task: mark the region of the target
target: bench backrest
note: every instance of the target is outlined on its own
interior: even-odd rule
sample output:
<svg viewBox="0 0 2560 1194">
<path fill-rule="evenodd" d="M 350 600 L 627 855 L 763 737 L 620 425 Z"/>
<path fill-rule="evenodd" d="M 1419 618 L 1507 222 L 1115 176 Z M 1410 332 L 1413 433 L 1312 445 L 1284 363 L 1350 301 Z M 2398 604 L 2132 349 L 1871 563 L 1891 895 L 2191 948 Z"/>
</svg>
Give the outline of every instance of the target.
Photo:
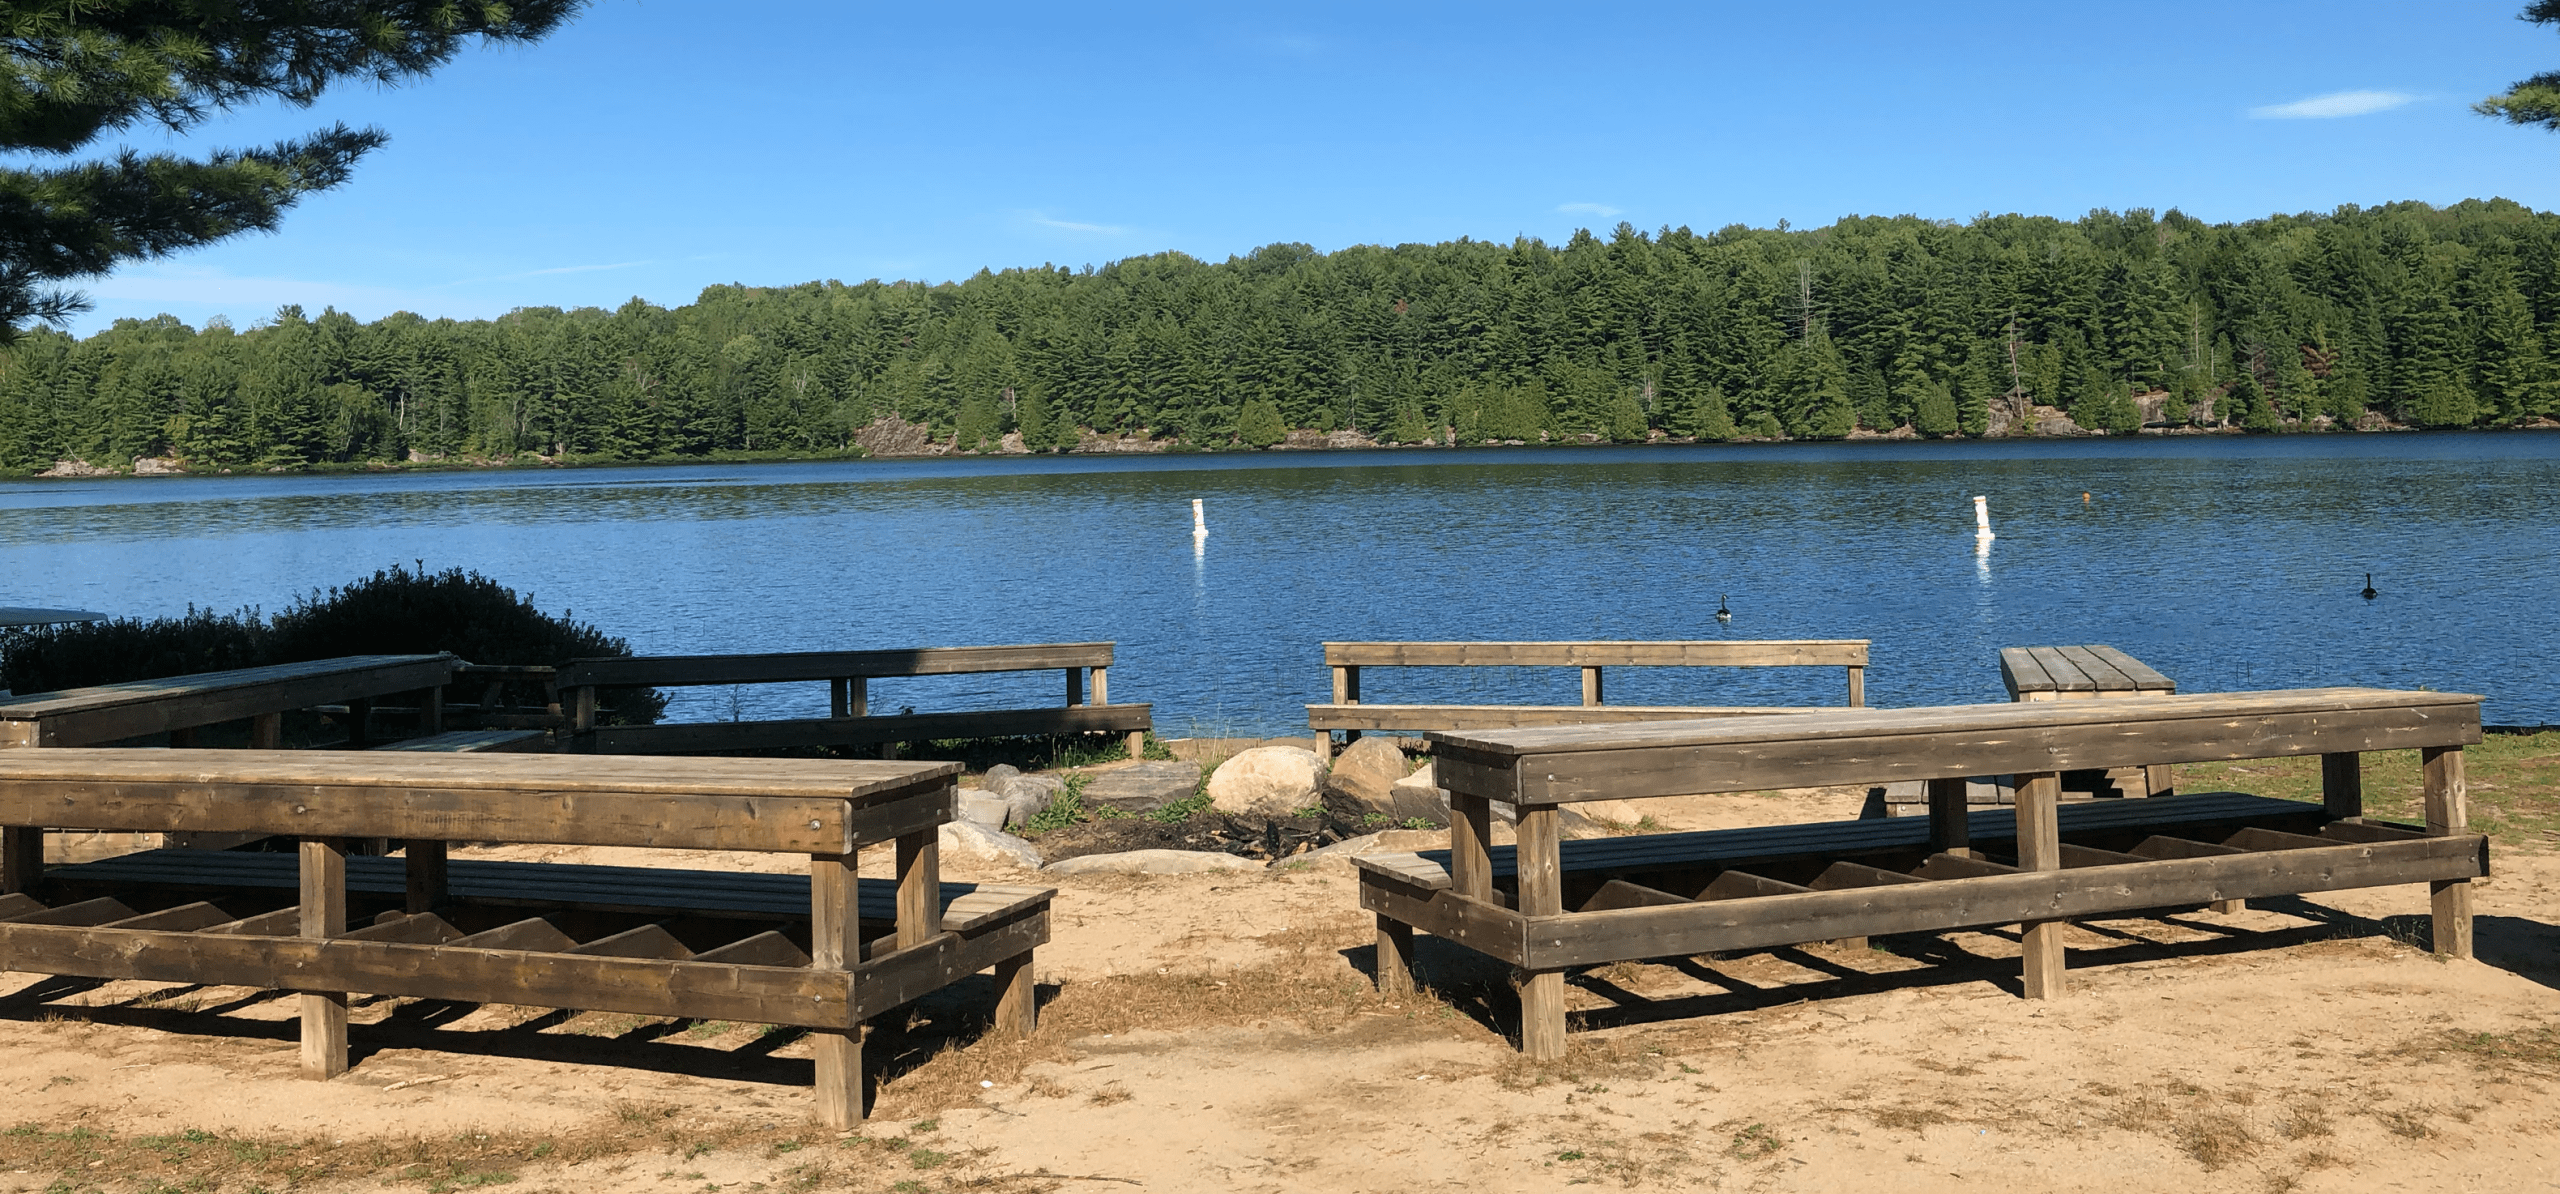
<svg viewBox="0 0 2560 1194">
<path fill-rule="evenodd" d="M 724 655 L 652 656 L 574 660 L 560 670 L 557 683 L 562 690 L 586 687 L 670 687 L 1050 670 L 1073 668 L 1108 668 L 1113 661 L 1113 642 Z"/>
<path fill-rule="evenodd" d="M 88 744 L 205 725 L 373 695 L 439 688 L 449 683 L 460 661 L 450 654 L 354 656 L 162 678 L 15 696 L 0 704 L 0 745 Z"/>
<path fill-rule="evenodd" d="M 1440 785 L 1459 793 L 1515 804 L 1634 798 L 2395 749 L 2466 746 L 2482 741 L 2477 695 L 2350 688 L 2325 688 L 2121 699 L 1827 712 L 1763 717 L 1430 734 Z"/>
<path fill-rule="evenodd" d="M 950 820 L 958 763 L 926 762 L 301 751 L 62 749 L 0 751 L 0 825 L 143 832 L 220 832 L 839 854 Z"/>
<path fill-rule="evenodd" d="M 1869 640 L 1790 640 L 1718 641 L 1412 642 L 1324 642 L 1325 663 L 1338 667 L 1433 666 L 1558 666 L 1597 667 L 1660 666 L 1843 666 L 1863 668 L 1868 664 Z"/>
</svg>

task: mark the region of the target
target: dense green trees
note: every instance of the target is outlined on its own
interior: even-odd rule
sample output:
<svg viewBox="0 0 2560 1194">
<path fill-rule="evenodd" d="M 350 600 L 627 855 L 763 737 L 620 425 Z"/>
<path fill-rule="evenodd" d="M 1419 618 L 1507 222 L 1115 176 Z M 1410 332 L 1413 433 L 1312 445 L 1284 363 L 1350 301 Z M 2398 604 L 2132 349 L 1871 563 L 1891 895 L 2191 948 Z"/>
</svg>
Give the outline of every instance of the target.
<svg viewBox="0 0 2560 1194">
<path fill-rule="evenodd" d="M 473 323 L 398 314 L 373 323 L 288 307 L 254 330 L 132 319 L 86 339 L 39 331 L 0 357 L 0 468 L 175 454 L 196 468 L 289 468 L 424 455 L 596 459 L 850 453 L 861 430 L 893 416 L 964 448 L 1072 448 L 1083 434 L 1147 434 L 1200 447 L 1270 446 L 1292 429 L 1355 430 L 1392 442 L 1846 436 L 1856 429 L 1978 435 L 2044 403 L 2117 433 L 2153 419 L 2276 431 L 2352 424 L 2371 410 L 2408 425 L 2467 426 L 2560 417 L 2560 368 L 2549 340 L 2560 311 L 2560 219 L 2497 200 L 2438 209 L 2413 203 L 2211 226 L 2176 213 L 2098 211 L 2076 221 L 2008 215 L 1960 225 L 1909 218 L 1849 218 L 1822 229 L 1579 233 L 1562 247 L 1529 240 L 1315 250 L 1279 244 L 1215 265 L 1172 252 L 1079 271 L 1052 267 L 980 273 L 962 282 L 711 288 L 682 308 L 528 309 Z"/>
<path fill-rule="evenodd" d="M 349 78 L 387 84 L 428 73 L 451 58 L 467 37 L 520 43 L 544 36 L 582 6 L 584 0 L 515 0 L 507 4 L 457 5 L 441 0 L 18 0 L 0 7 L 0 151 L 67 156 L 140 122 L 183 133 L 221 110 L 269 98 L 307 107 L 332 84 Z M 200 159 L 126 149 L 107 159 L 56 167 L 0 167 L 0 342 L 14 337 L 30 320 L 57 321 L 87 305 L 57 282 L 105 273 L 120 262 L 182 251 L 251 230 L 270 230 L 301 196 L 341 184 L 360 157 L 385 139 L 381 131 L 339 126 L 256 150 L 220 150 Z"/>
</svg>

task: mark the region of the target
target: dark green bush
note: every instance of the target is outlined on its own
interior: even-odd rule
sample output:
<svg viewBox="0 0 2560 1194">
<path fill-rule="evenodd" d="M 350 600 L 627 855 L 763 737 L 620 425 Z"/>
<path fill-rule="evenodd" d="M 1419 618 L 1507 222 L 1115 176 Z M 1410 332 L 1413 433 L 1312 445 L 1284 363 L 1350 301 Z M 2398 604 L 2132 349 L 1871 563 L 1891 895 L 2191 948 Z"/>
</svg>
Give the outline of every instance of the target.
<svg viewBox="0 0 2560 1194">
<path fill-rule="evenodd" d="M 457 567 L 433 574 L 394 566 L 343 586 L 313 592 L 270 619 L 252 607 L 227 616 L 192 610 L 184 617 L 145 621 L 128 619 L 18 631 L 0 645 L 0 686 L 24 693 L 352 655 L 450 653 L 477 664 L 556 665 L 580 657 L 629 656 L 629 643 L 564 614 L 554 617 L 490 578 Z M 664 699 L 651 689 L 607 689 L 599 692 L 600 720 L 621 724 L 649 724 L 664 709 Z M 507 703 L 529 705 L 543 701 L 539 683 L 515 679 L 508 684 Z M 466 676 L 449 689 L 448 700 L 478 702 L 485 680 Z"/>
</svg>

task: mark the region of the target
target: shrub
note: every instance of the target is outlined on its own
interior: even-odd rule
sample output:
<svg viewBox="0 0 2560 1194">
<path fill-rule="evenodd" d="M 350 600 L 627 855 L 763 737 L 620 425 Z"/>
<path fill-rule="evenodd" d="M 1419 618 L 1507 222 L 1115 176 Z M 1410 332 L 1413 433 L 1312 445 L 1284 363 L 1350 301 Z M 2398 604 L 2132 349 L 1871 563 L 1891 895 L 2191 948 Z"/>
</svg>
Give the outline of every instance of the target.
<svg viewBox="0 0 2560 1194">
<path fill-rule="evenodd" d="M 394 566 L 344 586 L 312 592 L 269 620 L 253 607 L 226 616 L 192 609 L 182 618 L 132 619 L 23 630 L 0 644 L 0 686 L 19 692 L 35 692 L 353 655 L 451 653 L 471 663 L 502 665 L 558 665 L 572 658 L 631 655 L 627 642 L 564 614 L 554 617 L 490 578 L 457 567 L 433 574 Z M 653 723 L 666 702 L 652 689 L 608 689 L 599 692 L 600 720 L 623 724 Z M 510 703 L 539 704 L 539 686 L 529 681 L 513 681 L 508 696 Z M 478 701 L 484 681 L 466 677 L 448 691 L 449 700 Z"/>
</svg>

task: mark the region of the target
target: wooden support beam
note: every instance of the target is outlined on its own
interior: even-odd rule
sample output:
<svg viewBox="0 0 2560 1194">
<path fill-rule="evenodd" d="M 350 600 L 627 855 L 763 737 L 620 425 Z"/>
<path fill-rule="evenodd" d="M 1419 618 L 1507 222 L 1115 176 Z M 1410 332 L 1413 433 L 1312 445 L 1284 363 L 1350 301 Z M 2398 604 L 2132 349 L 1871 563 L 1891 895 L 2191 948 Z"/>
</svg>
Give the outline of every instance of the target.
<svg viewBox="0 0 2560 1194">
<path fill-rule="evenodd" d="M 282 714 L 270 712 L 253 715 L 250 719 L 250 732 L 248 744 L 249 749 L 273 750 L 282 748 Z"/>
<path fill-rule="evenodd" d="M 40 827 L 9 826 L 0 828 L 0 894 L 31 891 L 42 881 L 44 829 Z"/>
<path fill-rule="evenodd" d="M 1930 832 L 1929 847 L 1933 852 L 1971 855 L 1968 819 L 1968 785 L 1966 777 L 1943 777 L 1926 780 Z"/>
<path fill-rule="evenodd" d="M 1405 996 L 1415 992 L 1413 927 L 1380 912 L 1376 916 L 1376 971 L 1377 989 L 1384 996 Z"/>
<path fill-rule="evenodd" d="M 417 701 L 419 712 L 419 722 L 418 731 L 421 736 L 442 733 L 445 729 L 443 688 L 438 686 L 419 690 Z M 593 709 L 590 703 L 588 714 L 592 720 Z M 593 699 L 590 693 L 587 699 Z"/>
<path fill-rule="evenodd" d="M 1852 665 L 1846 668 L 1847 678 L 1847 705 L 1853 707 L 1865 707 L 1864 667 Z"/>
<path fill-rule="evenodd" d="M 2360 752 L 2335 752 L 2321 755 L 2321 764 L 2324 810 L 2331 818 L 2340 820 L 2360 818 L 2364 815 Z"/>
<path fill-rule="evenodd" d="M 1090 669 L 1091 685 L 1091 704 L 1098 706 L 1105 706 L 1109 704 L 1108 693 L 1108 667 L 1095 667 Z"/>
<path fill-rule="evenodd" d="M 1063 670 L 1065 681 L 1065 705 L 1069 707 L 1078 707 L 1086 704 L 1085 688 L 1085 669 L 1080 667 L 1068 667 Z"/>
<path fill-rule="evenodd" d="M 1453 790 L 1451 794 L 1450 859 L 1451 892 L 1475 900 L 1489 902 L 1493 900 L 1491 849 L 1491 812 L 1489 803 L 1482 797 Z"/>
<path fill-rule="evenodd" d="M 1531 917 L 1560 915 L 1563 911 L 1560 853 L 1560 815 L 1555 804 L 1523 805 L 1518 812 L 1516 858 L 1520 914 Z M 1520 987 L 1522 1052 L 1531 1059 L 1550 1060 L 1565 1056 L 1566 1019 L 1564 973 L 1556 968 L 1528 972 Z"/>
<path fill-rule="evenodd" d="M 1773 895 L 1808 893 L 1811 888 L 1767 878 L 1738 870 L 1729 869 L 1722 872 L 1702 890 L 1696 898 L 1700 901 L 1733 900 Z"/>
<path fill-rule="evenodd" d="M 347 929 L 346 852 L 344 839 L 333 837 L 304 837 L 299 844 L 298 937 L 321 939 L 342 935 Z M 306 992 L 300 994 L 300 1054 L 304 1076 L 325 1081 L 344 1073 L 348 1067 L 347 1017 L 348 997 L 346 991 Z"/>
<path fill-rule="evenodd" d="M 2467 835 L 2467 785 L 2463 750 L 2459 747 L 2424 748 L 2421 753 L 2427 834 L 2436 837 Z M 2472 887 L 2469 879 L 2438 880 L 2430 883 L 2434 951 L 2450 957 L 2466 959 L 2474 957 Z"/>
<path fill-rule="evenodd" d="M 368 698 L 354 698 L 347 701 L 347 725 L 350 745 L 361 747 L 372 742 L 371 726 L 374 701 Z"/>
<path fill-rule="evenodd" d="M 2057 772 L 2017 773 L 2015 807 L 2019 869 L 2030 872 L 2058 871 L 2066 866 L 2059 837 L 2058 816 L 2060 777 Z M 2029 999 L 2058 999 L 2064 992 L 2066 962 L 2063 942 L 2064 920 L 2026 921 L 2022 926 L 2022 968 L 2024 992 Z"/>
<path fill-rule="evenodd" d="M 1692 902 L 1672 893 L 1618 879 L 1610 879 L 1575 910 L 1583 912 L 1612 910 L 1620 908 L 1684 904 Z"/>
<path fill-rule="evenodd" d="M 993 971 L 998 999 L 993 1015 L 992 1030 L 996 1033 L 1018 1039 L 1028 1039 L 1036 1030 L 1037 1019 L 1034 950 L 1024 950 L 997 963 Z"/>
<path fill-rule="evenodd" d="M 897 911 L 896 941 L 900 950 L 922 944 L 943 932 L 941 920 L 939 854 L 939 827 L 902 835 L 896 839 Z"/>
<path fill-rule="evenodd" d="M 1602 668 L 1595 666 L 1586 666 L 1581 669 L 1582 685 L 1582 696 L 1581 703 L 1585 706 L 1599 706 L 1604 705 Z"/>
<path fill-rule="evenodd" d="M 811 967 L 816 969 L 846 972 L 849 987 L 861 953 L 858 902 L 858 854 L 811 856 Z M 814 1032 L 817 1100 L 820 1120 L 829 1128 L 850 1129 L 865 1116 L 860 1022 L 852 1022 Z M 847 1012 L 852 1010 L 854 1000 L 848 999 Z"/>
<path fill-rule="evenodd" d="M 402 846 L 406 884 L 404 909 L 413 914 L 431 912 L 448 902 L 449 870 L 448 842 L 405 838 Z"/>
<path fill-rule="evenodd" d="M 843 718 L 849 716 L 849 681 L 844 678 L 835 678 L 828 681 L 829 687 L 829 705 L 831 718 Z"/>
<path fill-rule="evenodd" d="M 459 939 L 451 944 L 459 948 L 490 950 L 512 950 L 551 953 L 566 952 L 576 944 L 573 938 L 544 917 L 536 916 L 519 920 Z"/>
<path fill-rule="evenodd" d="M 647 924 L 578 945 L 565 952 L 587 955 L 659 959 L 680 961 L 692 958 L 693 952 L 661 924 Z"/>
</svg>

